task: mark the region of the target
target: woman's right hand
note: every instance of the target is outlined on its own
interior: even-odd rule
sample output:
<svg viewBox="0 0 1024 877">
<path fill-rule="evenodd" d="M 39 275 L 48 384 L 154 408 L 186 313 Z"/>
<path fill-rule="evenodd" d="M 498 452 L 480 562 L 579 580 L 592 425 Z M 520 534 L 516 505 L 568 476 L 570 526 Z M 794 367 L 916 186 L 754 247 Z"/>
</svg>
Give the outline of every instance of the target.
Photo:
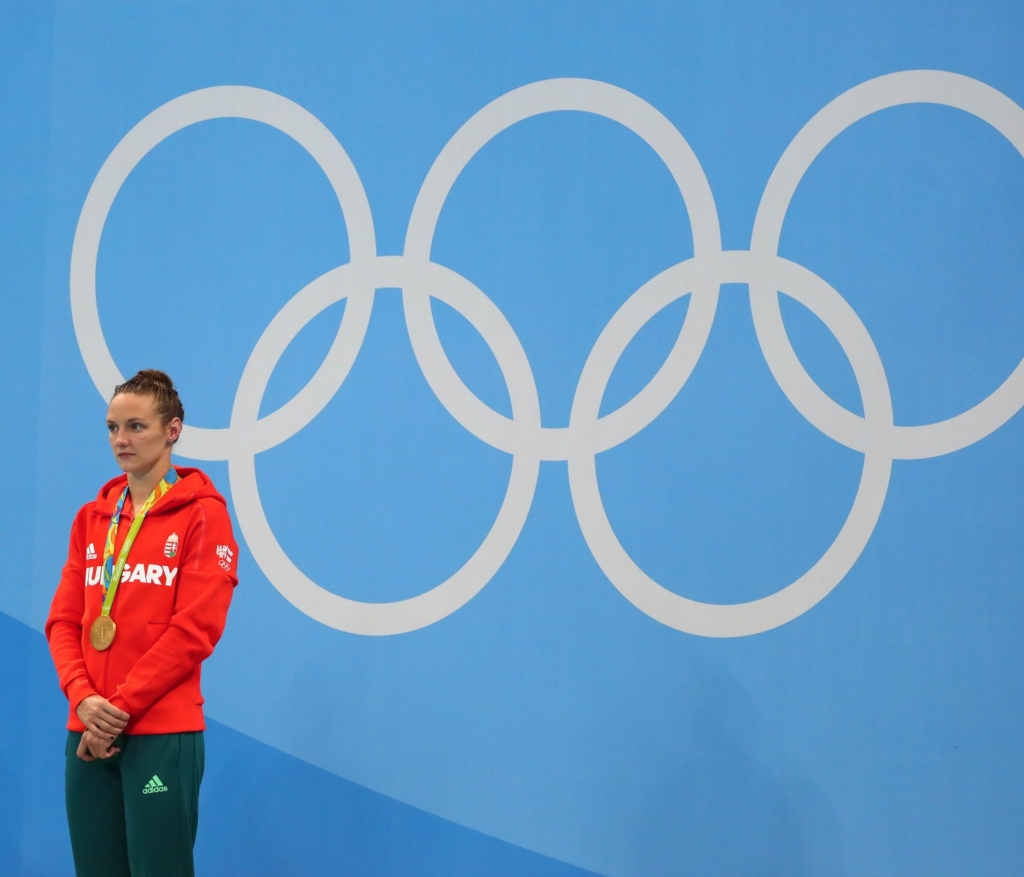
<svg viewBox="0 0 1024 877">
<path fill-rule="evenodd" d="M 124 731 L 130 717 L 127 713 L 115 707 L 107 700 L 99 695 L 90 695 L 81 701 L 76 710 L 77 715 L 89 731 L 96 735 L 110 740 L 114 739 Z"/>
</svg>

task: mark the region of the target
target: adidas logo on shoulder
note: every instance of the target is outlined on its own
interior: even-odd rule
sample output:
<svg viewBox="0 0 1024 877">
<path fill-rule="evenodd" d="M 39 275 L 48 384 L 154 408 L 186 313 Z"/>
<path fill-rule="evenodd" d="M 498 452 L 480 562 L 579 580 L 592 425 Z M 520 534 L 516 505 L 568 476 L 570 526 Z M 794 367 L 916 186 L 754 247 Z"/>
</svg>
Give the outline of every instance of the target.
<svg viewBox="0 0 1024 877">
<path fill-rule="evenodd" d="M 86 560 L 94 560 L 98 557 L 93 543 L 89 543 L 86 549 Z"/>
<path fill-rule="evenodd" d="M 168 787 L 164 785 L 158 776 L 154 775 L 147 783 L 142 792 L 144 795 L 168 791 Z"/>
</svg>

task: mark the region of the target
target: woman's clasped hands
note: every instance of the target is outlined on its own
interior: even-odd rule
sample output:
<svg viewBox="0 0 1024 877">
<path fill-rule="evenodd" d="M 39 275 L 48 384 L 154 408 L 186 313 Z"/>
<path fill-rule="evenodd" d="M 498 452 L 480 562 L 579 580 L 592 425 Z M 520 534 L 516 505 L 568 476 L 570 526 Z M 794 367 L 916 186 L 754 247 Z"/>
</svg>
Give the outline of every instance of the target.
<svg viewBox="0 0 1024 877">
<path fill-rule="evenodd" d="M 113 745 L 114 740 L 124 731 L 130 716 L 99 695 L 90 695 L 82 700 L 75 712 L 86 727 L 76 752 L 77 756 L 85 761 L 108 758 L 121 751 Z"/>
</svg>

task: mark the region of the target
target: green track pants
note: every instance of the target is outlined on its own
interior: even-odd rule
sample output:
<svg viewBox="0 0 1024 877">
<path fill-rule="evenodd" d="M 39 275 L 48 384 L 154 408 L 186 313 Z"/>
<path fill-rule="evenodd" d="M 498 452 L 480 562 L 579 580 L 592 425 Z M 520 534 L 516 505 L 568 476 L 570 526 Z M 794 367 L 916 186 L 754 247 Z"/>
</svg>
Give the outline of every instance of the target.
<svg viewBox="0 0 1024 877">
<path fill-rule="evenodd" d="M 75 755 L 82 734 L 69 731 L 66 747 L 65 793 L 67 814 L 77 877 L 194 877 L 193 850 L 198 821 L 198 798 L 205 758 L 203 732 L 154 735 L 122 735 L 115 744 L 122 751 L 109 759 L 86 762 Z"/>
</svg>

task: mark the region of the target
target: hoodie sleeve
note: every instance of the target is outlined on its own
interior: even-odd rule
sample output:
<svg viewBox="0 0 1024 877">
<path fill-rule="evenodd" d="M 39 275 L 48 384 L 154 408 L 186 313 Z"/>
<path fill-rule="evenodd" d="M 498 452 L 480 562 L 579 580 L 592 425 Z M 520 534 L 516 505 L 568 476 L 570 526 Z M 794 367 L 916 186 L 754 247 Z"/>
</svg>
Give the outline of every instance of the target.
<svg viewBox="0 0 1024 877">
<path fill-rule="evenodd" d="M 88 675 L 83 655 L 84 575 L 83 557 L 87 523 L 90 505 L 85 505 L 77 514 L 72 527 L 67 559 L 55 594 L 53 598 L 45 627 L 46 635 L 61 687 L 74 711 L 84 698 L 97 693 Z"/>
<path fill-rule="evenodd" d="M 144 711 L 176 684 L 193 671 L 211 654 L 223 631 L 230 602 L 236 583 L 237 545 L 233 536 L 230 517 L 222 501 L 203 499 L 196 503 L 196 512 L 183 545 L 183 555 L 179 570 L 174 610 L 166 630 L 147 652 L 137 661 L 109 701 L 134 717 Z"/>
</svg>

